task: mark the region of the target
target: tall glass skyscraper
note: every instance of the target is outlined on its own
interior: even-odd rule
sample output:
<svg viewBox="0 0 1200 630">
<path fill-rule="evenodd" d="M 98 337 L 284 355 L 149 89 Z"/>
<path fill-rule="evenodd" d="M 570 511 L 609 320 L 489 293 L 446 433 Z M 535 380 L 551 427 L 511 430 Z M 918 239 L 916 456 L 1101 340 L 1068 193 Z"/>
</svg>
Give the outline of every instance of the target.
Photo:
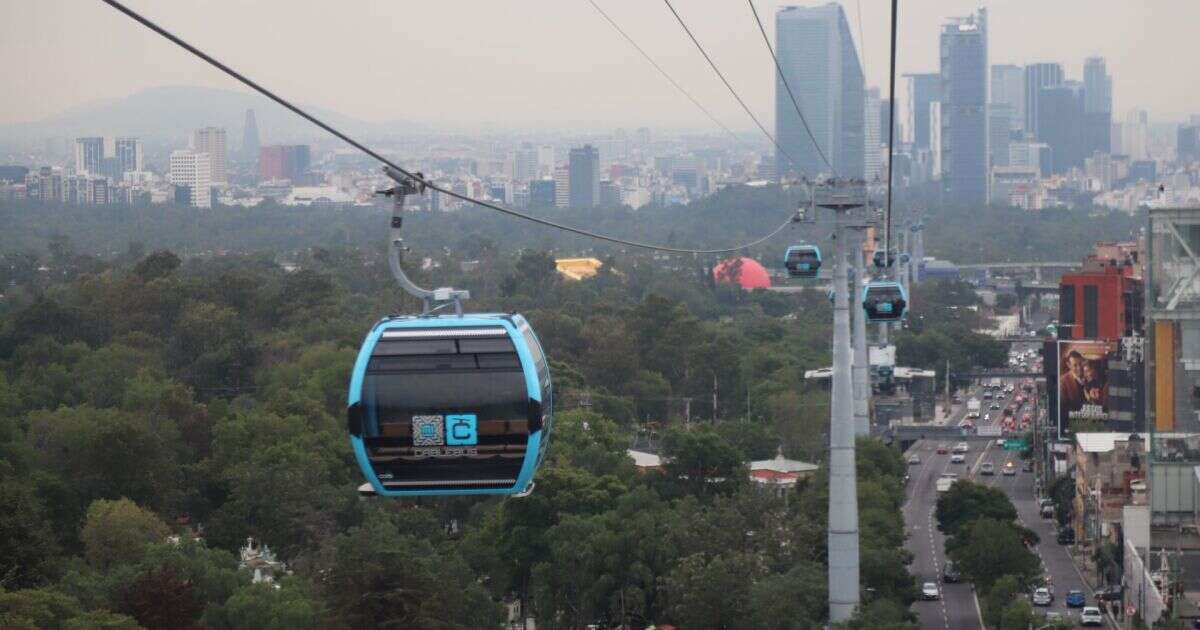
<svg viewBox="0 0 1200 630">
<path fill-rule="evenodd" d="M 1111 77 L 1107 72 L 1105 59 L 1101 57 L 1091 57 L 1085 60 L 1083 71 L 1085 131 L 1085 157 L 1090 157 L 1093 152 L 1111 153 L 1112 94 L 1112 86 Z"/>
<path fill-rule="evenodd" d="M 776 49 L 782 71 L 793 92 L 816 141 L 833 166 L 838 176 L 861 178 L 864 174 L 864 76 L 845 13 L 839 4 L 829 3 L 815 7 L 790 6 L 780 9 L 776 16 Z M 777 172 L 780 176 L 815 176 L 829 171 L 809 137 L 781 79 L 776 75 L 776 138 L 787 155 L 776 154 Z"/>
<path fill-rule="evenodd" d="M 932 135 L 930 125 L 930 104 L 941 100 L 941 78 L 939 74 L 934 73 L 906 74 L 907 83 L 907 99 L 908 99 L 906 132 L 912 135 L 906 140 L 911 142 L 916 149 L 929 149 Z"/>
<path fill-rule="evenodd" d="M 1061 65 L 1057 63 L 1040 63 L 1027 65 L 1025 69 L 1025 129 L 1027 133 L 1036 135 L 1038 131 L 1038 102 L 1042 88 L 1056 86 L 1062 83 L 1064 79 L 1064 74 Z"/>
<path fill-rule="evenodd" d="M 988 188 L 988 168 L 987 99 L 989 78 L 987 48 L 987 9 L 980 9 L 976 14 L 951 20 L 942 27 L 940 39 L 942 182 L 947 195 L 957 200 L 973 203 L 986 203 Z"/>
<path fill-rule="evenodd" d="M 1075 167 L 1082 167 L 1088 154 L 1087 149 L 1085 110 L 1085 93 L 1083 84 L 1076 81 L 1063 81 L 1057 85 L 1040 89 L 1038 100 L 1038 139 L 1048 145 L 1051 150 L 1051 174 L 1062 174 Z"/>
<path fill-rule="evenodd" d="M 572 148 L 569 153 L 568 168 L 568 203 L 570 208 L 591 208 L 597 206 L 599 199 L 600 174 L 599 169 L 599 154 L 597 149 L 588 143 L 582 147 Z"/>
<path fill-rule="evenodd" d="M 1024 130 L 1025 118 L 1025 92 L 1024 67 L 1008 64 L 991 65 L 991 81 L 989 101 L 990 105 L 1007 105 L 1011 113 L 1011 120 L 1012 130 Z"/>
</svg>

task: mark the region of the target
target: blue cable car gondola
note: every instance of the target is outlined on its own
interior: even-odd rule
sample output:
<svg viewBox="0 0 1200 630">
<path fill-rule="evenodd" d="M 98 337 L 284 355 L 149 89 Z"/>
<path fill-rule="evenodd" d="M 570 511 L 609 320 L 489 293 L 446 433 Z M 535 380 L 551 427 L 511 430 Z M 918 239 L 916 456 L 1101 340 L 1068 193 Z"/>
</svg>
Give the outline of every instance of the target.
<svg viewBox="0 0 1200 630">
<path fill-rule="evenodd" d="M 812 278 L 817 276 L 822 262 L 820 250 L 815 246 L 802 244 L 790 246 L 786 250 L 784 262 L 790 277 Z"/>
<path fill-rule="evenodd" d="M 544 455 L 552 422 L 552 390 L 548 365 L 536 335 L 521 315 L 470 314 L 429 317 L 393 317 L 378 322 L 366 337 L 353 370 L 348 400 L 348 423 L 353 450 L 363 474 L 378 495 L 387 497 L 488 494 L 523 495 L 532 489 L 534 473 Z"/>
<path fill-rule="evenodd" d="M 907 304 L 907 296 L 903 286 L 894 281 L 886 280 L 869 282 L 864 288 L 862 294 L 862 305 L 868 321 L 876 321 L 887 322 L 900 320 L 904 316 Z"/>
<path fill-rule="evenodd" d="M 876 250 L 873 255 L 872 260 L 874 265 L 878 268 L 888 268 L 892 267 L 895 261 L 895 251 L 890 251 L 886 253 L 882 250 Z"/>
</svg>

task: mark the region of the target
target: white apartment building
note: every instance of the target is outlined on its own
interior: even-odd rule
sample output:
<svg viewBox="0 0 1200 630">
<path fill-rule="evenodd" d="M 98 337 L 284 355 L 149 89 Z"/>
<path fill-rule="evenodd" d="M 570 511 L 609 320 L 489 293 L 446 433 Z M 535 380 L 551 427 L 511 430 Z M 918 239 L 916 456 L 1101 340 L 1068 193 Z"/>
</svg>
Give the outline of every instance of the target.
<svg viewBox="0 0 1200 630">
<path fill-rule="evenodd" d="M 192 148 L 196 153 L 207 153 L 211 160 L 211 181 L 215 184 L 227 184 L 227 153 L 226 132 L 225 128 L 206 127 L 193 131 Z"/>
<path fill-rule="evenodd" d="M 177 187 L 187 187 L 188 202 L 192 207 L 203 208 L 211 208 L 212 203 L 211 194 L 211 171 L 212 167 L 210 154 L 185 150 L 172 151 L 169 161 L 169 182 Z"/>
</svg>

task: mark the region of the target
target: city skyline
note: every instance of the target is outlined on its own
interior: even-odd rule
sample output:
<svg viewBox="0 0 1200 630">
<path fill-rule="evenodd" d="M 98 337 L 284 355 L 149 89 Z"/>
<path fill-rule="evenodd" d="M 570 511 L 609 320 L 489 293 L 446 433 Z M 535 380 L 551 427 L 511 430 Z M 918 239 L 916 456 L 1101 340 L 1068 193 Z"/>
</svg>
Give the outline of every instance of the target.
<svg viewBox="0 0 1200 630">
<path fill-rule="evenodd" d="M 535 2 L 505 8 L 462 2 L 443 7 L 406 7 L 406 12 L 436 27 L 405 35 L 404 51 L 396 51 L 387 38 L 360 38 L 361 24 L 385 22 L 392 9 L 385 5 L 364 5 L 352 14 L 317 5 L 284 17 L 295 37 L 258 32 L 257 24 L 281 19 L 283 4 L 257 3 L 253 7 L 210 5 L 198 12 L 195 1 L 156 6 L 136 1 L 131 5 L 289 96 L 371 121 L 407 119 L 449 126 L 658 126 L 711 129 L 714 125 L 668 85 L 586 4 Z M 1200 88 L 1181 82 L 1157 82 L 1144 70 L 1169 58 L 1180 75 L 1200 74 L 1200 60 L 1170 58 L 1171 41 L 1200 16 L 1200 6 L 1181 1 L 1155 3 L 1152 10 L 1117 2 L 1089 3 L 1072 1 L 1037 7 L 1038 21 L 1021 20 L 1036 3 L 1025 0 L 1004 3 L 953 1 L 913 3 L 902 8 L 898 74 L 937 71 L 937 31 L 946 18 L 989 7 L 989 55 L 991 63 L 1061 62 L 1070 79 L 1080 80 L 1085 58 L 1104 56 L 1113 79 L 1114 112 L 1121 113 L 1135 107 L 1150 110 L 1153 120 L 1185 120 L 1200 100 Z M 102 3 L 73 5 L 53 0 L 35 5 L 16 4 L 4 7 L 0 54 L 13 62 L 0 71 L 0 80 L 23 89 L 6 91 L 0 111 L 0 124 L 34 120 L 95 101 L 121 97 L 144 87 L 175 84 L 232 87 L 214 71 L 135 28 Z M 741 131 L 753 128 L 668 15 L 638 3 L 610 0 L 601 6 L 726 125 Z M 680 4 L 679 9 L 758 116 L 771 120 L 774 82 L 765 50 L 752 39 L 754 23 L 745 7 Z M 864 5 L 860 24 L 856 7 L 847 7 L 847 20 L 861 52 L 860 28 L 867 42 L 864 59 L 868 87 L 886 87 L 887 3 Z M 365 60 L 418 59 L 441 70 L 416 79 L 433 98 L 397 98 L 397 82 L 379 80 L 378 65 Z M 464 28 L 476 36 L 480 53 L 447 42 Z M 317 51 L 293 43 L 319 37 L 335 44 Z M 1086 4 L 1089 29 L 1065 29 L 1078 21 Z M 57 68 L 81 78 L 71 82 L 53 81 Z M 759 11 L 768 15 L 788 3 L 759 3 Z M 570 69 L 588 67 L 588 82 L 578 82 Z M 489 94 L 488 108 L 481 113 L 476 93 Z M 1154 21 L 1155 29 L 1128 29 L 1128 25 Z M 63 53 L 81 47 L 91 50 L 85 58 Z M 236 12 L 245 19 L 233 23 L 223 18 Z M 464 7 L 478 20 L 462 20 Z M 531 45 L 510 46 L 513 36 Z M 105 71 L 114 66 L 126 70 L 116 75 Z M 901 85 L 897 103 L 906 102 Z"/>
</svg>

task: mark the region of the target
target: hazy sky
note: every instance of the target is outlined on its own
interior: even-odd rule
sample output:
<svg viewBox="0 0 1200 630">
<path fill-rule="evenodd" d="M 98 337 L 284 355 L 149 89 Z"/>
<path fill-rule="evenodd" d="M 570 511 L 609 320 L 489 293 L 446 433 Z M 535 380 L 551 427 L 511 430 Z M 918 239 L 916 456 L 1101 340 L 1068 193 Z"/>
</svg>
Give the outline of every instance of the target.
<svg viewBox="0 0 1200 630">
<path fill-rule="evenodd" d="M 713 125 L 667 83 L 583 0 L 127 0 L 130 6 L 282 94 L 370 121 L 401 119 L 444 125 L 532 127 L 666 126 L 705 129 Z M 981 5 L 989 8 L 990 63 L 1062 62 L 1070 78 L 1081 79 L 1083 58 L 1098 54 L 1106 57 L 1114 80 L 1115 118 L 1134 106 L 1150 109 L 1152 120 L 1181 118 L 1200 109 L 1200 56 L 1189 52 L 1200 20 L 1199 0 L 902 0 L 898 72 L 937 71 L 937 29 L 946 16 L 965 15 Z M 149 86 L 187 84 L 237 88 L 234 82 L 97 0 L 0 1 L 0 123 L 38 119 L 97 100 L 118 98 Z M 770 129 L 773 125 L 773 67 L 746 3 L 740 0 L 673 0 L 678 9 L 729 79 Z M 654 0 L 597 0 L 652 56 L 728 126 L 750 130 L 753 125 L 720 84 L 663 4 Z M 853 0 L 843 3 L 857 40 L 860 13 L 868 81 L 886 93 L 889 0 Z M 754 1 L 773 36 L 775 8 L 796 2 Z"/>
</svg>

